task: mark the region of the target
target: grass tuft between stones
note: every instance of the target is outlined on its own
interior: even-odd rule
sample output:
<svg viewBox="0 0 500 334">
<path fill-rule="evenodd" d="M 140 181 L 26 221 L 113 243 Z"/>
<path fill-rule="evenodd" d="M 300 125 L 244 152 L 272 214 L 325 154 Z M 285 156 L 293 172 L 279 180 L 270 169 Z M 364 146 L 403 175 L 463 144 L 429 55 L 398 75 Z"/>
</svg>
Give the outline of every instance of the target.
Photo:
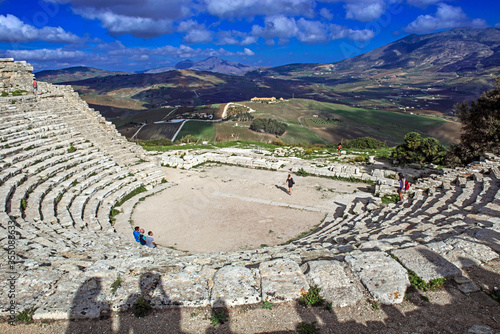
<svg viewBox="0 0 500 334">
<path fill-rule="evenodd" d="M 323 306 L 325 302 L 325 299 L 318 294 L 320 293 L 321 289 L 316 286 L 311 286 L 308 292 L 307 293 L 303 293 L 299 300 L 298 299 L 299 304 L 306 306 Z"/>
<path fill-rule="evenodd" d="M 117 276 L 116 280 L 112 283 L 111 288 L 111 290 L 112 294 L 115 294 L 117 290 L 121 285 L 122 281 L 120 275 L 117 275 Z"/>
<path fill-rule="evenodd" d="M 15 320 L 17 322 L 23 322 L 27 325 L 31 323 L 33 320 L 33 316 L 36 310 L 36 308 L 28 308 L 30 309 L 26 309 L 16 315 Z"/>
<path fill-rule="evenodd" d="M 228 316 L 224 310 L 217 311 L 213 310 L 211 316 L 210 321 L 213 326 L 216 326 L 220 324 L 223 324 L 228 321 Z"/>
</svg>

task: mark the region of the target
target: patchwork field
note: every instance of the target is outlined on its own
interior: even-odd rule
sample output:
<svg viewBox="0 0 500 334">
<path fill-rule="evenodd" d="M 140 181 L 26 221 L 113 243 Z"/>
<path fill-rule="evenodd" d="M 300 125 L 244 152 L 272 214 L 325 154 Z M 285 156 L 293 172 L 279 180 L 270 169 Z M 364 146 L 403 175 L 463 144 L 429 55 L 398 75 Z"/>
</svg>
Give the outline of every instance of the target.
<svg viewBox="0 0 500 334">
<path fill-rule="evenodd" d="M 352 107 L 347 105 L 323 102 L 305 99 L 292 99 L 272 104 L 263 103 L 237 102 L 254 110 L 251 114 L 254 118 L 268 118 L 275 119 L 288 125 L 287 131 L 280 137 L 250 130 L 251 121 L 226 121 L 219 123 L 213 123 L 193 120 L 186 123 L 176 138 L 180 139 L 187 135 L 191 135 L 199 140 L 216 141 L 246 140 L 270 143 L 278 139 L 288 144 L 334 144 L 343 140 L 366 136 L 370 136 L 385 142 L 390 146 L 400 144 L 408 132 L 415 131 L 427 136 L 435 137 L 445 144 L 456 143 L 459 138 L 460 124 L 439 117 L 416 115 L 408 113 Z M 112 120 L 123 135 L 130 137 L 135 133 L 142 124 L 146 124 L 137 137 L 142 140 L 155 139 L 163 137 L 171 139 L 179 125 L 178 124 L 150 125 L 155 122 L 176 117 L 185 117 L 191 113 L 206 112 L 221 109 L 218 105 L 172 108 L 159 108 L 141 112 L 135 112 L 125 117 Z"/>
</svg>

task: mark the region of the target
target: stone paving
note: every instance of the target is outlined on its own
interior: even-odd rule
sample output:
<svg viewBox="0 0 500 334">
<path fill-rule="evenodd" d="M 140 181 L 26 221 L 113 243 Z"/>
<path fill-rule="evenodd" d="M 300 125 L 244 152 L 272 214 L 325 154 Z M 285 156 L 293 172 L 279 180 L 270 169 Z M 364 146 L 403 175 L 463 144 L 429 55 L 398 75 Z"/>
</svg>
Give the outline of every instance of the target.
<svg viewBox="0 0 500 334">
<path fill-rule="evenodd" d="M 474 291 L 472 282 L 460 278 L 462 268 L 479 265 L 497 258 L 500 247 L 500 158 L 494 154 L 465 168 L 450 169 L 415 182 L 403 205 L 354 201 L 341 212 L 332 213 L 316 231 L 288 245 L 233 252 L 191 254 L 165 248 L 147 249 L 117 234 L 109 217 L 110 210 L 131 191 L 144 185 L 149 194 L 169 186 L 160 182 L 165 176 L 159 165 L 160 161 L 119 135 L 113 125 L 87 106 L 70 87 L 39 83 L 40 95 L 34 96 L 29 89 L 32 77 L 30 65 L 10 59 L 0 59 L 0 71 L 3 90 L 9 92 L 22 88 L 29 91 L 21 96 L 0 97 L 0 195 L 2 206 L 0 213 L 0 240 L 5 253 L 14 257 L 3 256 L 0 262 L 1 296 L 15 293 L 15 298 L 1 298 L 0 313 L 9 316 L 13 300 L 15 313 L 36 307 L 34 319 L 96 318 L 110 312 L 127 310 L 142 295 L 156 308 L 183 306 L 252 304 L 264 300 L 277 302 L 297 299 L 313 285 L 318 285 L 326 299 L 338 306 L 353 305 L 367 298 L 386 304 L 401 302 L 409 282 L 407 269 L 413 271 L 426 281 L 441 277 L 454 277 L 465 291 Z M 231 156 L 239 153 L 213 152 L 207 160 L 224 161 L 249 167 L 279 168 L 294 161 L 292 168 L 300 166 L 319 175 L 357 176 L 376 181 L 390 189 L 389 171 L 363 170 L 358 166 L 335 165 L 324 167 L 312 166 L 311 162 L 288 158 Z M 126 215 L 136 198 L 122 206 L 122 215 Z M 116 289 L 111 288 L 119 276 L 121 283 Z M 173 162 L 170 158 L 162 157 L 162 163 Z"/>
</svg>

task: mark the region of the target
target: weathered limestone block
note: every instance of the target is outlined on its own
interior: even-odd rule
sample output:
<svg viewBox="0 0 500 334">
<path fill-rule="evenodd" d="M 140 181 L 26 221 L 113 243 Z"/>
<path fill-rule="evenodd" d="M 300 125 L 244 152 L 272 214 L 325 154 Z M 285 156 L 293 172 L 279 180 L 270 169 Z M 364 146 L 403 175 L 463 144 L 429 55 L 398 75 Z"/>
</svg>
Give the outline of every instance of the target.
<svg viewBox="0 0 500 334">
<path fill-rule="evenodd" d="M 212 277 L 207 277 L 198 272 L 183 272 L 166 275 L 162 277 L 162 286 L 167 299 L 165 304 L 170 305 L 195 306 L 205 306 L 209 305 L 209 280 Z"/>
<path fill-rule="evenodd" d="M 250 269 L 240 266 L 226 266 L 216 271 L 214 278 L 214 284 L 211 295 L 211 303 L 213 307 L 228 306 L 241 305 L 245 304 L 258 303 L 261 299 L 259 290 L 260 282 L 258 282 Z"/>
<path fill-rule="evenodd" d="M 70 292 L 68 291 L 58 291 L 46 299 L 46 300 L 36 311 L 33 317 L 35 319 L 50 319 L 54 320 L 67 319 L 74 319 L 95 318 L 110 315 L 110 305 L 107 300 L 106 295 L 102 292 L 103 284 L 100 278 L 96 277 L 89 278 L 80 286 L 78 290 Z"/>
<path fill-rule="evenodd" d="M 461 270 L 455 265 L 427 246 L 419 245 L 419 246 L 402 249 L 393 250 L 391 253 L 396 256 L 403 265 L 414 272 L 426 282 L 430 281 L 437 278 L 447 277 L 453 277 L 461 275 Z"/>
<path fill-rule="evenodd" d="M 443 242 L 437 242 L 426 245 L 432 250 L 437 253 L 456 266 L 460 268 L 466 268 L 472 266 L 480 265 L 483 263 L 490 261 L 499 257 L 499 255 L 489 247 L 481 243 L 466 236 L 462 236 L 458 237 L 453 237 L 448 239 Z"/>
<path fill-rule="evenodd" d="M 350 254 L 345 257 L 345 261 L 349 264 L 351 268 L 371 294 L 376 300 L 384 304 L 402 303 L 406 289 L 410 284 L 408 279 L 407 272 L 398 262 L 391 258 L 386 253 L 380 252 L 367 252 L 359 254 Z"/>
<path fill-rule="evenodd" d="M 303 293 L 307 293 L 309 286 L 305 277 L 301 271 L 297 263 L 289 260 L 281 259 L 261 263 L 259 267 L 262 283 L 262 299 L 270 301 L 288 301 L 298 299 Z"/>
<path fill-rule="evenodd" d="M 363 299 L 362 288 L 361 284 L 359 280 L 350 278 L 347 274 L 343 264 L 338 261 L 321 260 L 319 261 L 311 261 L 306 263 L 302 267 L 310 286 L 314 285 L 321 289 L 320 295 L 337 308 L 356 304 L 359 300 Z"/>
</svg>

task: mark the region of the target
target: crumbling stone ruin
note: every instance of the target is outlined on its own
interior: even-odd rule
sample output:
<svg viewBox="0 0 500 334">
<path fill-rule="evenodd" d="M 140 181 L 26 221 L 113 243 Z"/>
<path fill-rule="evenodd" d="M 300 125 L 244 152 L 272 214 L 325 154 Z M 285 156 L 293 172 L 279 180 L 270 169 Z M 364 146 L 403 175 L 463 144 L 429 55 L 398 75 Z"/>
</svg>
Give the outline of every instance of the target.
<svg viewBox="0 0 500 334">
<path fill-rule="evenodd" d="M 36 307 L 34 319 L 97 318 L 113 311 L 126 310 L 141 296 L 149 300 L 154 308 L 209 305 L 217 306 L 251 304 L 266 300 L 273 302 L 295 300 L 312 285 L 320 287 L 325 298 L 335 306 L 352 305 L 368 297 L 385 304 L 400 303 L 409 284 L 407 268 L 426 281 L 442 277 L 455 278 L 463 290 L 472 291 L 479 288 L 462 276 L 462 268 L 483 264 L 497 258 L 500 251 L 500 157 L 489 154 L 483 161 L 418 180 L 412 187 L 413 197 L 403 205 L 375 206 L 371 203 L 352 203 L 343 213 L 329 216 L 313 233 L 286 245 L 234 252 L 191 254 L 165 248 L 143 249 L 130 237 L 117 234 L 110 219 L 110 210 L 129 193 L 142 186 L 151 194 L 169 186 L 160 164 L 171 160 L 167 156 L 160 161 L 120 135 L 112 124 L 91 108 L 68 86 L 57 86 L 41 82 L 36 97 L 32 90 L 32 68 L 29 64 L 0 58 L 0 90 L 6 92 L 0 99 L 0 237 L 2 248 L 9 255 L 1 257 L 2 296 L 14 296 L 0 299 L 0 312 L 5 316 Z M 337 166 L 329 166 L 325 172 L 348 172 Z M 235 165 L 248 163 L 248 159 L 233 157 Z M 385 179 L 373 173 L 362 177 Z M 121 284 L 112 288 L 119 275 Z M 262 158 L 261 164 L 275 163 Z M 21 95 L 11 93 L 25 90 Z"/>
</svg>

